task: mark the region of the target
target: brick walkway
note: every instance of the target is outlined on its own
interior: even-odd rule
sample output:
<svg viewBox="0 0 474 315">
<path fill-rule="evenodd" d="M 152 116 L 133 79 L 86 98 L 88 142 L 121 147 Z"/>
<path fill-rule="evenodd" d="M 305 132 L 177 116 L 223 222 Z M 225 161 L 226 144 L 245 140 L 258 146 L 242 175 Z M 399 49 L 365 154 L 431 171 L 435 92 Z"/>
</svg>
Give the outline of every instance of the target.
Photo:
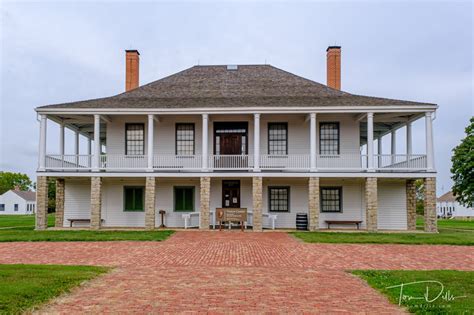
<svg viewBox="0 0 474 315">
<path fill-rule="evenodd" d="M 178 232 L 165 242 L 82 242 L 0 243 L 0 263 L 65 264 L 99 265 L 114 266 L 114 271 L 79 288 L 69 295 L 59 298 L 41 311 L 47 313 L 125 313 L 188 312 L 256 312 L 361 313 L 401 313 L 401 309 L 397 308 L 359 279 L 344 271 L 354 269 L 446 269 L 473 270 L 474 248 L 455 246 L 315 244 L 303 244 L 284 233 L 246 233 L 226 232 Z"/>
</svg>

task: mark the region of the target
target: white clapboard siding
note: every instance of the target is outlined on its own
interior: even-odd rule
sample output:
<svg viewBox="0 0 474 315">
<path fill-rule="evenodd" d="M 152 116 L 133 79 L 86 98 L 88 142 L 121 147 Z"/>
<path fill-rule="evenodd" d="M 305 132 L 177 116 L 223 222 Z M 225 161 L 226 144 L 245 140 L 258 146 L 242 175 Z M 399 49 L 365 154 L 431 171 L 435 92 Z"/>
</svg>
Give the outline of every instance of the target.
<svg viewBox="0 0 474 315">
<path fill-rule="evenodd" d="M 161 223 L 161 218 L 159 214 L 159 210 L 166 210 L 165 219 L 165 225 L 168 227 L 184 227 L 184 220 L 182 219 L 182 215 L 188 212 L 174 212 L 174 186 L 193 186 L 195 189 L 194 203 L 195 207 L 195 212 L 200 212 L 200 180 L 195 178 L 192 179 L 158 179 L 156 186 L 156 216 L 155 223 L 158 227 Z M 191 225 L 197 225 L 199 224 L 197 216 L 192 218 Z"/>
<path fill-rule="evenodd" d="M 71 225 L 68 219 L 90 219 L 90 196 L 91 198 L 90 190 L 91 186 L 90 184 L 90 180 L 83 181 L 71 180 L 65 179 L 65 194 L 64 215 L 64 219 L 63 226 L 68 227 Z M 75 227 L 84 226 L 89 226 L 89 223 L 83 223 L 75 222 L 74 225 Z"/>
<path fill-rule="evenodd" d="M 260 154 L 268 154 L 268 122 L 288 122 L 288 154 L 309 154 L 309 122 L 306 114 L 296 115 L 280 115 L 262 114 L 260 125 Z M 175 123 L 195 123 L 195 154 L 201 154 L 202 140 L 202 119 L 200 115 L 169 116 L 162 115 L 154 124 L 154 154 L 175 154 Z M 320 122 L 340 122 L 340 154 L 356 154 L 360 153 L 359 142 L 359 123 L 350 115 L 317 114 L 317 129 L 318 135 Z M 125 123 L 143 123 L 145 127 L 145 154 L 147 154 L 147 116 L 142 116 L 115 116 L 111 123 L 107 123 L 107 142 L 106 147 L 107 154 L 125 154 Z M 249 115 L 213 115 L 209 125 L 209 149 L 208 154 L 213 154 L 214 142 L 214 122 L 236 121 L 248 123 L 248 154 L 253 154 L 253 117 Z M 319 153 L 319 135 L 317 141 L 317 149 Z"/>
<path fill-rule="evenodd" d="M 273 178 L 271 179 L 264 179 L 263 192 L 263 213 L 277 214 L 276 228 L 296 228 L 296 213 L 308 213 L 308 179 L 283 179 Z M 268 191 L 271 186 L 290 186 L 290 207 L 289 212 L 269 212 L 269 196 Z"/>
<path fill-rule="evenodd" d="M 107 227 L 145 227 L 145 218 L 144 211 L 124 211 L 124 186 L 145 186 L 145 178 L 137 180 L 129 179 L 120 180 L 116 179 L 104 179 L 102 186 L 102 198 L 103 196 L 102 205 L 102 217 L 104 221 L 103 225 Z"/>
<path fill-rule="evenodd" d="M 321 212 L 319 218 L 319 224 L 320 228 L 327 228 L 326 220 L 356 220 L 363 221 L 360 228 L 365 228 L 365 214 L 364 185 L 363 181 L 355 179 L 340 180 L 320 179 L 320 187 L 342 187 L 342 198 L 343 202 L 342 207 L 342 212 L 338 213 L 325 213 Z M 331 225 L 331 228 L 355 228 L 355 225 L 351 226 L 345 225 Z"/>
<path fill-rule="evenodd" d="M 406 187 L 404 181 L 389 182 L 379 180 L 378 187 L 378 229 L 401 230 L 406 230 L 407 228 L 406 194 Z"/>
</svg>

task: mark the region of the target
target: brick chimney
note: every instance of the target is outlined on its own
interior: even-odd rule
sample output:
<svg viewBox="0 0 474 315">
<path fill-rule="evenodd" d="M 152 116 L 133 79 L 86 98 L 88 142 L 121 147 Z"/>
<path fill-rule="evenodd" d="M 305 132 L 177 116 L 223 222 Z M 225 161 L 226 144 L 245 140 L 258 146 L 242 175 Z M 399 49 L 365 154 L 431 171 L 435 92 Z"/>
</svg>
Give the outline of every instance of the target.
<svg viewBox="0 0 474 315">
<path fill-rule="evenodd" d="M 329 46 L 327 49 L 327 86 L 339 90 L 341 89 L 341 46 Z"/>
<path fill-rule="evenodd" d="M 129 91 L 138 87 L 139 85 L 139 54 L 138 50 L 126 50 L 126 88 L 125 86 L 126 91 Z"/>
</svg>

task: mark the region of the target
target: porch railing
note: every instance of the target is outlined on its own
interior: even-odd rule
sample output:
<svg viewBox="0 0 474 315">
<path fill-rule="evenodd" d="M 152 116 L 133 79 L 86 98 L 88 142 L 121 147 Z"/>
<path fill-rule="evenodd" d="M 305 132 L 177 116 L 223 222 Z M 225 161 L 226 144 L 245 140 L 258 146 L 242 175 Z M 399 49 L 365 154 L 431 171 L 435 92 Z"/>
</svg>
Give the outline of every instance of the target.
<svg viewBox="0 0 474 315">
<path fill-rule="evenodd" d="M 316 155 L 316 170 L 321 171 L 365 171 L 368 166 L 368 156 L 359 154 L 343 154 L 339 155 Z M 427 170 L 427 165 L 426 155 L 417 154 L 407 155 L 400 154 L 394 155 L 386 154 L 384 155 L 374 155 L 374 170 L 382 171 Z M 260 155 L 259 166 L 262 171 L 310 171 L 311 163 L 309 154 L 271 155 Z M 153 171 L 196 171 L 203 169 L 202 155 L 185 155 L 162 154 L 153 156 Z M 122 171 L 145 171 L 148 167 L 148 159 L 146 155 L 101 154 L 99 170 Z M 207 170 L 245 171 L 252 170 L 254 166 L 254 155 L 209 155 L 207 162 Z M 64 170 L 88 171 L 92 168 L 93 155 L 47 155 L 45 161 L 46 169 L 55 171 Z"/>
</svg>

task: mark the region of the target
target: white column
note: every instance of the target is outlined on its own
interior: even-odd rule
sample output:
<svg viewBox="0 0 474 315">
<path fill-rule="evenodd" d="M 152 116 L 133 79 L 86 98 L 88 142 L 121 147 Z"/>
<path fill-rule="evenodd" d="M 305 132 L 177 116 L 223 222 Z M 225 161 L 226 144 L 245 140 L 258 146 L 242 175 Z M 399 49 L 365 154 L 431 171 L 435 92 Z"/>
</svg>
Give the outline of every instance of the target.
<svg viewBox="0 0 474 315">
<path fill-rule="evenodd" d="M 202 171 L 207 171 L 208 169 L 208 118 L 209 120 L 208 114 L 202 114 Z"/>
<path fill-rule="evenodd" d="M 255 173 L 260 171 L 260 114 L 255 112 L 254 117 L 254 169 Z"/>
<path fill-rule="evenodd" d="M 310 171 L 315 172 L 317 169 L 317 157 L 316 142 L 317 136 L 316 117 L 316 113 L 310 113 Z"/>
<path fill-rule="evenodd" d="M 76 131 L 74 133 L 74 148 L 75 162 L 78 167 L 79 164 L 79 133 L 80 132 Z"/>
<path fill-rule="evenodd" d="M 434 170 L 434 150 L 433 139 L 432 118 L 432 114 L 431 112 L 427 112 L 425 113 L 426 143 L 426 144 L 427 166 L 428 170 Z"/>
<path fill-rule="evenodd" d="M 392 130 L 391 133 L 391 163 L 392 165 L 396 163 L 396 130 Z"/>
<path fill-rule="evenodd" d="M 147 161 L 147 171 L 152 173 L 153 169 L 153 163 L 154 143 L 154 115 L 150 114 L 148 116 L 148 130 L 147 134 L 148 138 Z"/>
<path fill-rule="evenodd" d="M 65 127 L 63 123 L 60 124 L 59 142 L 59 154 L 63 157 L 65 153 Z"/>
<path fill-rule="evenodd" d="M 39 156 L 39 171 L 43 171 L 45 170 L 46 158 L 46 146 L 47 126 L 47 119 L 46 115 L 40 115 L 40 135 Z"/>
<path fill-rule="evenodd" d="M 406 158 L 410 159 L 410 157 L 412 154 L 412 123 L 410 122 L 408 122 L 406 126 L 406 146 L 406 154 L 409 156 Z"/>
<path fill-rule="evenodd" d="M 100 115 L 96 114 L 95 116 L 94 114 L 94 146 L 93 167 L 93 171 L 99 171 L 100 163 L 101 146 L 100 139 Z"/>
<path fill-rule="evenodd" d="M 367 151 L 368 167 L 368 171 L 374 171 L 374 164 L 373 166 L 374 159 L 373 152 L 374 154 L 373 145 L 374 138 L 373 135 L 373 113 L 367 113 Z"/>
<path fill-rule="evenodd" d="M 88 162 L 88 167 L 91 167 L 91 158 L 92 146 L 92 142 L 90 136 L 90 134 L 88 138 L 87 136 L 87 152 L 88 158 L 87 156 Z"/>
<path fill-rule="evenodd" d="M 378 160 L 377 158 L 378 163 L 377 167 L 381 167 L 382 165 L 382 156 L 383 152 L 382 141 L 382 137 L 380 134 L 379 137 L 377 139 L 377 148 Z"/>
</svg>

